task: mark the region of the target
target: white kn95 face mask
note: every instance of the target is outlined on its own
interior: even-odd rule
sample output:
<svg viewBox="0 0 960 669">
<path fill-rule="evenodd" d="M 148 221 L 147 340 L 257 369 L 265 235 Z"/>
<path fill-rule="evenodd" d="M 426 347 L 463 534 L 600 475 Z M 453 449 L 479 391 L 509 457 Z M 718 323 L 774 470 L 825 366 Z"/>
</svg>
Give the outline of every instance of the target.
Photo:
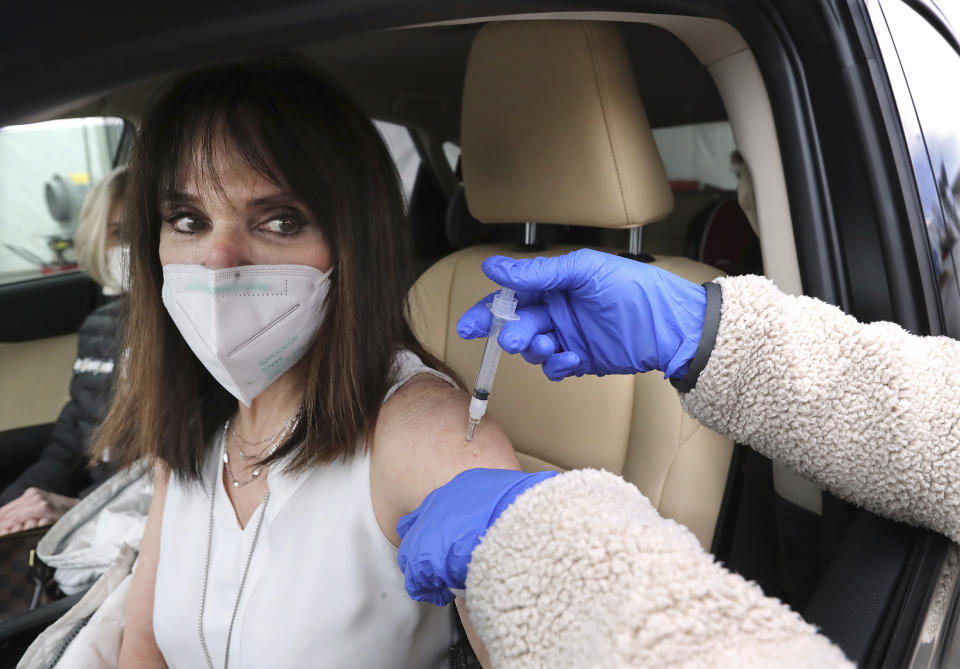
<svg viewBox="0 0 960 669">
<path fill-rule="evenodd" d="M 199 265 L 168 264 L 163 267 L 162 301 L 188 346 L 215 379 L 247 407 L 254 398 L 302 358 L 312 343 L 323 316 L 330 284 L 330 273 L 303 265 L 260 265 L 211 270 Z"/>
</svg>

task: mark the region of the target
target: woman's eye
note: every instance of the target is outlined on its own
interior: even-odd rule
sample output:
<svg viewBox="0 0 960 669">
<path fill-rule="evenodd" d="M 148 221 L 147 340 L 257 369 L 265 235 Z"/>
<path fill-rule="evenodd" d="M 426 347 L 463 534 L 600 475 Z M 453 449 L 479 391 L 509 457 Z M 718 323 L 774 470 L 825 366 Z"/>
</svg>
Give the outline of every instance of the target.
<svg viewBox="0 0 960 669">
<path fill-rule="evenodd" d="M 167 219 L 167 222 L 174 231 L 183 234 L 196 234 L 204 229 L 204 223 L 193 216 L 185 214 L 175 214 Z"/>
<path fill-rule="evenodd" d="M 289 216 L 278 216 L 270 219 L 263 224 L 263 229 L 271 233 L 282 236 L 290 236 L 299 233 L 303 227 L 303 223 L 295 217 Z"/>
</svg>

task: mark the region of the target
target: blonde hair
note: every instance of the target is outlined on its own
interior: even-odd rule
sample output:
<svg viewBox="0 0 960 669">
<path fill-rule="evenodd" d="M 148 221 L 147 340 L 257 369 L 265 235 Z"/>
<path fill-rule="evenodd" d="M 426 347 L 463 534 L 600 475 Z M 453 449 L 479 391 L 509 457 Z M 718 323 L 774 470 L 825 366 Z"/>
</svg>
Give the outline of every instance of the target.
<svg viewBox="0 0 960 669">
<path fill-rule="evenodd" d="M 108 236 L 109 218 L 112 209 L 125 196 L 127 187 L 127 166 L 121 166 L 114 169 L 94 185 L 86 197 L 80 210 L 78 226 L 74 236 L 74 246 L 79 267 L 109 292 L 122 293 L 122 288 L 113 277 L 107 267 L 106 241 Z"/>
</svg>

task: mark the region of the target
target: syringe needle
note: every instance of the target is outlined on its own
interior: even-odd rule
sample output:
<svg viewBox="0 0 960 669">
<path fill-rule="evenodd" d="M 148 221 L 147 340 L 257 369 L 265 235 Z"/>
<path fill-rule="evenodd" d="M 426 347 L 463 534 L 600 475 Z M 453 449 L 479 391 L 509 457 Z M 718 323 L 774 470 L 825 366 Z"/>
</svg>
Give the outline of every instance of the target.
<svg viewBox="0 0 960 669">
<path fill-rule="evenodd" d="M 479 424 L 480 419 L 471 417 L 468 421 L 468 425 L 466 435 L 466 441 L 473 441 L 476 429 Z"/>
</svg>

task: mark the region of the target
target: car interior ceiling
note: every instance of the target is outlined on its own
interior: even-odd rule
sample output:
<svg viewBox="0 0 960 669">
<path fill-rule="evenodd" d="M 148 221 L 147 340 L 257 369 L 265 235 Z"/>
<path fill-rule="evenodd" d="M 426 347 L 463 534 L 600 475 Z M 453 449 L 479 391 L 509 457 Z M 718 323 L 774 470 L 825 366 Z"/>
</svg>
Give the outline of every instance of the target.
<svg viewBox="0 0 960 669">
<path fill-rule="evenodd" d="M 483 24 L 471 24 L 358 33 L 327 41 L 297 46 L 296 50 L 341 81 L 369 116 L 408 126 L 424 161 L 408 204 L 419 270 L 460 247 L 495 241 L 523 242 L 523 224 L 482 225 L 471 216 L 457 174 L 443 158 L 442 144 L 446 141 L 458 142 L 463 81 L 470 41 Z M 782 598 L 802 612 L 845 526 L 822 527 L 821 518 L 776 495 L 771 462 L 744 447 L 737 448 L 714 542 L 714 553 L 729 567 L 758 582 L 768 594 Z M 728 113 L 714 77 L 683 42 L 670 32 L 650 24 L 625 22 L 620 25 L 651 126 L 655 128 L 728 120 Z M 644 227 L 644 253 L 673 255 L 711 262 L 726 273 L 763 273 L 759 240 L 751 231 L 733 191 L 706 187 L 688 189 L 676 186 L 674 212 L 665 220 Z M 141 104 L 160 79 L 150 79 L 110 93 L 72 109 L 69 116 L 115 114 L 136 121 Z M 543 226 L 538 242 L 627 249 L 627 232 L 568 226 Z"/>
</svg>

